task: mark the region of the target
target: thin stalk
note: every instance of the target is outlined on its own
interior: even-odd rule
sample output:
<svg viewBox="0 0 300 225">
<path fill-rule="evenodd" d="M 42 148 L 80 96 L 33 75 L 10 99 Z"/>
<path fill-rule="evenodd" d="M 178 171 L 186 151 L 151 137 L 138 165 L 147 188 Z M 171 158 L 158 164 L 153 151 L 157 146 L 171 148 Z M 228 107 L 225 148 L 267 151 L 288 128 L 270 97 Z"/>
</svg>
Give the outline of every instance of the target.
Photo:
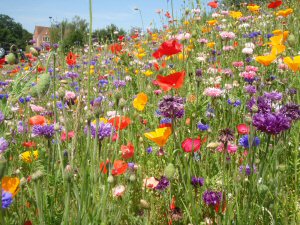
<svg viewBox="0 0 300 225">
<path fill-rule="evenodd" d="M 89 26 L 89 43 L 88 60 L 89 60 L 88 67 L 89 65 L 88 70 L 88 103 L 90 102 L 91 86 L 91 77 L 90 68 L 91 56 L 92 40 L 92 0 L 89 0 L 89 13 L 90 17 Z M 88 104 L 88 108 L 90 109 L 90 104 Z"/>
</svg>

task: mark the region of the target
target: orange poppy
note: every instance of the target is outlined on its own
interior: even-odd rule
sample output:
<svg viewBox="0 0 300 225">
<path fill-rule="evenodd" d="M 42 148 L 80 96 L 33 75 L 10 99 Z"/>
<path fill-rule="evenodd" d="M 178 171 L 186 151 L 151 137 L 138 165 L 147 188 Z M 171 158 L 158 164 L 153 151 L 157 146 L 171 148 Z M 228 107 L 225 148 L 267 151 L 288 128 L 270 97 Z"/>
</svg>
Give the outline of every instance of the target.
<svg viewBox="0 0 300 225">
<path fill-rule="evenodd" d="M 119 54 L 120 53 L 122 49 L 122 45 L 117 43 L 113 44 L 109 46 L 110 49 L 113 54 Z"/>
<path fill-rule="evenodd" d="M 32 125 L 43 125 L 47 122 L 46 121 L 45 117 L 40 115 L 38 115 L 31 117 L 29 120 L 29 124 Z"/>
<path fill-rule="evenodd" d="M 108 123 L 110 123 L 114 126 L 116 130 L 122 130 L 128 127 L 131 122 L 130 118 L 123 116 L 118 116 L 113 118 L 109 120 L 108 119 Z"/>
<path fill-rule="evenodd" d="M 7 192 L 10 192 L 13 196 L 14 197 L 18 192 L 19 191 L 20 179 L 16 177 L 12 178 L 14 177 L 3 177 L 2 182 L 2 189 Z"/>
<path fill-rule="evenodd" d="M 177 89 L 181 88 L 181 87 L 183 84 L 185 76 L 185 71 L 181 71 L 183 72 L 178 72 L 171 74 L 167 76 L 158 75 L 156 80 L 155 81 L 156 84 L 160 86 L 164 91 L 168 91 L 172 89 L 172 88 Z"/>
<path fill-rule="evenodd" d="M 106 160 L 106 162 L 102 162 L 100 165 L 100 170 L 103 174 L 107 174 L 108 170 L 107 167 L 110 162 L 109 160 Z"/>
<path fill-rule="evenodd" d="M 152 132 L 144 133 L 145 137 L 154 142 L 161 147 L 165 145 L 172 132 L 172 129 L 169 127 L 165 127 L 163 128 L 159 128 Z"/>
<path fill-rule="evenodd" d="M 127 171 L 128 165 L 125 161 L 120 160 L 116 160 L 114 163 L 114 168 L 112 170 L 112 175 L 115 176 L 121 175 L 125 173 Z"/>
<path fill-rule="evenodd" d="M 288 65 L 288 66 L 291 70 L 295 72 L 299 70 L 300 70 L 300 56 L 296 56 L 292 59 L 291 57 L 285 57 L 284 60 L 283 60 L 286 65 Z"/>
<path fill-rule="evenodd" d="M 276 58 L 276 55 L 272 54 L 264 56 L 259 56 L 255 58 L 256 61 L 261 64 L 265 66 L 269 66 Z"/>
</svg>

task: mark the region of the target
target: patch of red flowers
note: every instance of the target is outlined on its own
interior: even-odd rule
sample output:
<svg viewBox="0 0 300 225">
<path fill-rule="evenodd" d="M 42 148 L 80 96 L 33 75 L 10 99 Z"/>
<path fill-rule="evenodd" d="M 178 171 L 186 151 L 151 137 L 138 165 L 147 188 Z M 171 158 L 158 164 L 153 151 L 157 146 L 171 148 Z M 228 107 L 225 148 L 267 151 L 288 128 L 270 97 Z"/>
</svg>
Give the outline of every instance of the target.
<svg viewBox="0 0 300 225">
<path fill-rule="evenodd" d="M 119 54 L 122 50 L 122 45 L 117 43 L 113 44 L 109 46 L 110 49 L 113 54 Z"/>
<path fill-rule="evenodd" d="M 209 6 L 212 8 L 218 8 L 218 1 L 211 1 L 213 2 L 209 2 L 208 5 Z"/>
<path fill-rule="evenodd" d="M 112 170 L 112 175 L 115 176 L 121 175 L 125 173 L 127 171 L 128 165 L 125 161 L 120 160 L 116 160 L 114 163 L 114 168 Z"/>
<path fill-rule="evenodd" d="M 191 151 L 195 152 L 199 150 L 200 150 L 202 144 L 206 142 L 206 138 L 205 137 L 202 141 L 201 138 L 202 137 L 199 137 L 194 139 L 192 138 L 188 138 L 183 141 L 181 147 L 182 145 L 182 147 L 185 153 L 186 152 L 193 152 Z"/>
<path fill-rule="evenodd" d="M 270 8 L 274 9 L 278 7 L 282 4 L 282 1 L 281 0 L 277 0 L 273 2 L 271 2 L 268 6 L 268 8 Z"/>
<path fill-rule="evenodd" d="M 157 51 L 152 54 L 152 56 L 158 59 L 159 58 L 163 57 L 164 55 L 169 56 L 176 54 L 182 51 L 182 45 L 176 40 L 170 40 L 161 44 L 161 45 Z"/>
<path fill-rule="evenodd" d="M 156 81 L 155 79 L 155 84 L 159 85 L 164 91 L 168 91 L 172 89 L 172 88 L 179 89 L 183 84 L 185 76 L 185 71 L 181 71 L 183 72 L 178 72 L 171 74 L 167 76 L 164 76 L 158 75 Z"/>
<path fill-rule="evenodd" d="M 237 124 L 237 129 L 239 134 L 242 135 L 249 134 L 250 130 L 250 128 L 245 124 L 239 124 L 238 126 Z"/>
<path fill-rule="evenodd" d="M 131 122 L 130 118 L 123 116 L 118 116 L 116 117 L 115 117 L 109 120 L 108 123 L 110 123 L 114 126 L 116 130 L 122 130 L 128 127 Z"/>
<path fill-rule="evenodd" d="M 134 155 L 134 146 L 130 143 L 127 145 L 123 145 L 121 146 L 122 158 L 124 159 L 128 159 L 133 157 Z"/>
<path fill-rule="evenodd" d="M 77 57 L 76 54 L 75 54 L 71 52 L 69 52 L 66 58 L 66 61 L 69 66 L 73 66 L 76 65 L 76 61 Z"/>
</svg>

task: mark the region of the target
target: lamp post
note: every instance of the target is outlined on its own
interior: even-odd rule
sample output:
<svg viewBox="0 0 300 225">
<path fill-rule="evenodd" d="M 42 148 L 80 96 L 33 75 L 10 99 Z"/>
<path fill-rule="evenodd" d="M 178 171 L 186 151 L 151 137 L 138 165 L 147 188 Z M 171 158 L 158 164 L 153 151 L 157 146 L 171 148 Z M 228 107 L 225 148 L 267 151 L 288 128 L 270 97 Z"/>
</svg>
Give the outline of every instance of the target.
<svg viewBox="0 0 300 225">
<path fill-rule="evenodd" d="M 143 19 L 141 11 L 138 7 L 135 7 L 134 10 L 139 12 L 141 19 L 142 25 L 142 29 L 144 33 L 144 26 Z"/>
</svg>

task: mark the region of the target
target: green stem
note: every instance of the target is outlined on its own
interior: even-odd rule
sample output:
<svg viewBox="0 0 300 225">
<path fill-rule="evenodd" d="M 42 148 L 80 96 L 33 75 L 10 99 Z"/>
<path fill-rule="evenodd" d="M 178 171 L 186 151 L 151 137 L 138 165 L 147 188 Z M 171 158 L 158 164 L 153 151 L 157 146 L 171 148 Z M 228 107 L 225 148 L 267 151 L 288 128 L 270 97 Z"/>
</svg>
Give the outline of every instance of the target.
<svg viewBox="0 0 300 225">
<path fill-rule="evenodd" d="M 88 108 L 90 108 L 90 103 L 89 105 L 90 100 L 91 88 L 91 79 L 90 68 L 91 56 L 92 40 L 92 0 L 89 0 L 89 12 L 90 16 L 89 27 L 89 43 L 88 60 L 89 60 L 88 67 L 89 65 L 88 72 Z"/>
</svg>

